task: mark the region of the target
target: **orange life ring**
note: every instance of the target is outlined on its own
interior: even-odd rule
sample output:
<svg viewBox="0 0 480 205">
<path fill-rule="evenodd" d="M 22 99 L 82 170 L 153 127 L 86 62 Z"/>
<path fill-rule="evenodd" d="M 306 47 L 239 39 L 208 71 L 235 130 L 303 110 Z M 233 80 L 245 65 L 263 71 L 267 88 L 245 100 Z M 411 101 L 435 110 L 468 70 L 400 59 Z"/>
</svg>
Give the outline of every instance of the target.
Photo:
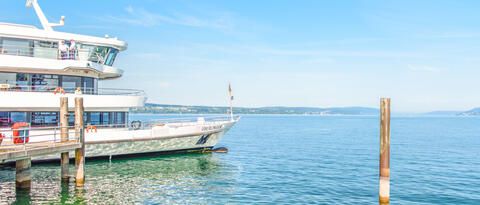
<svg viewBox="0 0 480 205">
<path fill-rule="evenodd" d="M 12 125 L 13 134 L 13 140 L 14 144 L 19 144 L 28 143 L 29 139 L 29 130 L 24 128 L 28 128 L 29 127 L 28 123 L 24 122 L 17 122 Z"/>
<path fill-rule="evenodd" d="M 61 87 L 57 87 L 54 91 L 53 93 L 56 94 L 58 93 L 65 94 L 65 90 Z"/>
<path fill-rule="evenodd" d="M 2 142 L 5 137 L 5 134 L 1 133 L 0 134 L 0 146 Z"/>
<path fill-rule="evenodd" d="M 88 134 L 89 131 L 94 132 L 96 133 L 97 131 L 97 127 L 92 125 L 88 125 L 90 126 L 87 126 L 86 130 Z"/>
</svg>

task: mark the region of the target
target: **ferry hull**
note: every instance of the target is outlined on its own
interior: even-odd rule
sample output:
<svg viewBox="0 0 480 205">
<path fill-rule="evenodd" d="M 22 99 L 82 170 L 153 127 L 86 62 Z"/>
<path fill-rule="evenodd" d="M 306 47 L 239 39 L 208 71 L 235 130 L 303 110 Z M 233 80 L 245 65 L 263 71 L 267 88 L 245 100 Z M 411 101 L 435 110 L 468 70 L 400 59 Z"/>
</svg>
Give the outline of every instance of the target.
<svg viewBox="0 0 480 205">
<path fill-rule="evenodd" d="M 194 131 L 200 129 L 174 130 L 179 134 L 171 134 L 172 130 L 161 129 L 139 130 L 121 130 L 117 131 L 111 130 L 99 130 L 93 133 L 86 133 L 86 143 L 85 147 L 86 151 L 86 158 L 94 159 L 105 158 L 132 157 L 150 155 L 169 154 L 210 151 L 221 139 L 224 135 L 237 121 L 232 121 L 217 125 L 220 129 L 207 130 L 200 132 Z M 34 158 L 31 161 L 38 162 L 42 162 L 55 161 L 59 160 L 60 155 L 50 155 L 46 156 Z M 70 153 L 70 157 L 74 159 L 74 153 Z"/>
<path fill-rule="evenodd" d="M 112 142 L 110 143 L 86 144 L 86 157 L 98 158 L 99 157 L 121 156 L 130 155 L 143 155 L 151 153 L 173 153 L 195 151 L 200 151 L 210 149 L 215 146 L 225 133 L 219 132 L 217 133 L 213 133 L 208 137 L 207 142 L 202 144 L 197 142 L 202 141 L 203 135 L 186 136 L 170 138 L 139 141 Z"/>
</svg>

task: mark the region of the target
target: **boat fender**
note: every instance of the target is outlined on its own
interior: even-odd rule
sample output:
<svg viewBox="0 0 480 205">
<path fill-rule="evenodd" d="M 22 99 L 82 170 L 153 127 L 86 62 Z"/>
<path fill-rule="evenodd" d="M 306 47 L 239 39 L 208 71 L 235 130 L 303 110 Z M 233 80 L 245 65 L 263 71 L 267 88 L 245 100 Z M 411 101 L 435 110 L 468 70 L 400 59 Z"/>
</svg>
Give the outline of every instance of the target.
<svg viewBox="0 0 480 205">
<path fill-rule="evenodd" d="M 131 123 L 131 127 L 135 130 L 137 130 L 141 128 L 141 121 L 137 120 L 136 121 L 132 121 Z"/>
</svg>

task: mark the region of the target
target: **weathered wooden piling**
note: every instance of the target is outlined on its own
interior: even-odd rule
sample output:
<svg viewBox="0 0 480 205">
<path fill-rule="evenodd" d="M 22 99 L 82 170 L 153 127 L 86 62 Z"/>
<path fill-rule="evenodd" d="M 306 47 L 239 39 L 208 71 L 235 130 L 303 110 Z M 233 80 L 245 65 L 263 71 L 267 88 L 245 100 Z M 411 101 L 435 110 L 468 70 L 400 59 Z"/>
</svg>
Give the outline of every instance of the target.
<svg viewBox="0 0 480 205">
<path fill-rule="evenodd" d="M 25 158 L 27 159 L 21 159 L 16 161 L 16 187 L 17 189 L 30 190 L 31 186 L 31 170 L 30 172 L 31 164 L 31 159 L 29 158 Z"/>
<path fill-rule="evenodd" d="M 379 204 L 389 204 L 390 192 L 390 98 L 381 98 L 380 107 L 380 148 L 379 169 L 379 173 L 380 177 L 379 182 Z"/>
<path fill-rule="evenodd" d="M 75 152 L 75 159 L 76 175 L 75 180 L 77 188 L 78 187 L 82 187 L 84 184 L 84 168 L 85 158 L 84 153 L 85 155 L 84 134 L 84 126 L 83 115 L 84 111 L 83 102 L 83 98 L 81 97 L 76 97 L 75 100 L 75 134 L 77 138 L 80 142 L 81 143 L 81 147 L 76 149 Z"/>
<path fill-rule="evenodd" d="M 68 131 L 68 98 L 66 97 L 61 97 L 60 100 L 60 128 L 61 142 L 64 142 L 69 140 Z M 61 153 L 61 177 L 62 181 L 69 181 L 69 152 L 65 152 Z"/>
</svg>

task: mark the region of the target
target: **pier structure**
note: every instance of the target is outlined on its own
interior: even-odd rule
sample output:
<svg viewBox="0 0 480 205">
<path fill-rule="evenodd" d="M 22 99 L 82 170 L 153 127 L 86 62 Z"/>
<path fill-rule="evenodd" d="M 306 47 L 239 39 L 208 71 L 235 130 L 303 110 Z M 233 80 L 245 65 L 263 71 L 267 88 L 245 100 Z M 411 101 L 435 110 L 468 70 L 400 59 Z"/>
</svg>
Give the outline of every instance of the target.
<svg viewBox="0 0 480 205">
<path fill-rule="evenodd" d="M 69 124 L 68 123 L 68 97 L 61 97 L 60 100 L 60 109 L 59 116 L 61 135 L 61 142 L 65 142 L 68 141 L 69 137 L 68 128 Z M 69 180 L 69 152 L 62 152 L 60 157 L 61 171 L 61 178 L 63 182 L 68 182 Z"/>
<path fill-rule="evenodd" d="M 74 138 L 69 137 L 69 129 L 74 127 L 68 127 L 68 99 L 65 97 L 60 97 L 60 126 L 56 127 L 40 128 L 33 128 L 29 126 L 25 126 L 20 128 L 12 128 L 0 130 L 2 140 L 0 140 L 0 163 L 11 162 L 15 162 L 16 174 L 16 188 L 22 190 L 31 190 L 31 159 L 33 158 L 49 156 L 58 154 L 60 155 L 61 175 L 62 181 L 68 181 L 69 177 L 69 152 L 75 152 L 75 163 L 76 169 L 75 180 L 77 186 L 83 186 L 84 182 L 84 171 L 85 155 L 83 117 L 83 97 L 75 97 L 75 133 Z M 60 139 L 57 139 L 57 130 L 60 130 Z M 31 134 L 31 131 L 33 131 L 41 134 Z"/>
<path fill-rule="evenodd" d="M 381 98 L 380 103 L 380 145 L 379 168 L 379 205 L 388 205 L 390 200 L 390 98 Z"/>
</svg>

